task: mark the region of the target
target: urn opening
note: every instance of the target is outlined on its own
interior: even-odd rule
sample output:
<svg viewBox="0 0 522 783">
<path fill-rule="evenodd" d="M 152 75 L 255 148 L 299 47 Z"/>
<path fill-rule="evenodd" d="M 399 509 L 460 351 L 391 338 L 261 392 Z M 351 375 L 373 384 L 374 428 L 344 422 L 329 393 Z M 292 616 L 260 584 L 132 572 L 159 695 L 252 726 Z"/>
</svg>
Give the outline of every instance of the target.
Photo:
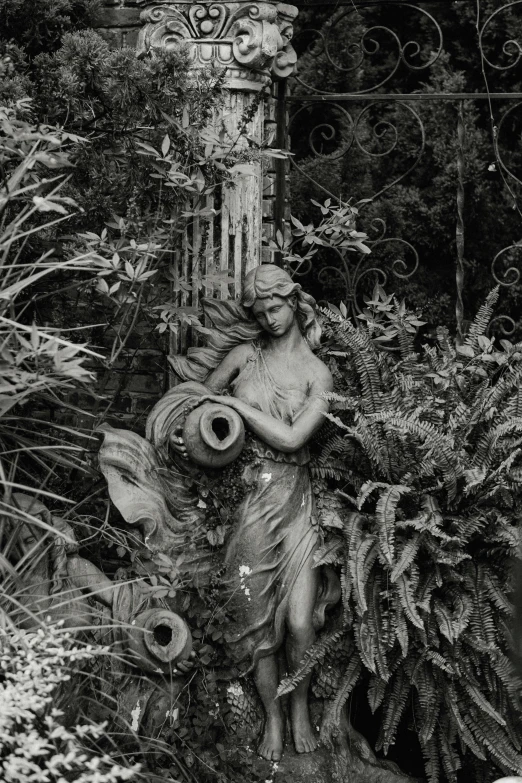
<svg viewBox="0 0 522 783">
<path fill-rule="evenodd" d="M 159 624 L 154 627 L 153 634 L 155 642 L 160 646 L 165 647 L 169 645 L 172 640 L 172 629 L 168 626 L 164 624 Z"/>
<path fill-rule="evenodd" d="M 223 441 L 228 437 L 230 433 L 230 429 L 229 422 L 226 418 L 222 417 L 215 417 L 212 421 L 212 429 L 219 441 Z"/>
</svg>

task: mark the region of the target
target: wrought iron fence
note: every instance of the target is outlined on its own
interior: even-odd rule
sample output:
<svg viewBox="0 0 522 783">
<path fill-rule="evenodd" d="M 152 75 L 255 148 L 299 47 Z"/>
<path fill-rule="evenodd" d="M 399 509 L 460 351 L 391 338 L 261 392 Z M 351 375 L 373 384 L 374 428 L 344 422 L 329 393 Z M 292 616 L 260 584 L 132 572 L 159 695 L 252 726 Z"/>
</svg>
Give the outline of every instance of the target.
<svg viewBox="0 0 522 783">
<path fill-rule="evenodd" d="M 522 250 L 522 213 L 519 206 L 522 160 L 517 147 L 522 137 L 522 0 L 499 4 L 486 0 L 407 2 L 400 0 L 363 0 L 314 9 L 315 22 L 305 19 L 294 41 L 301 60 L 298 73 L 279 88 L 278 105 L 280 141 L 285 135 L 292 154 L 290 183 L 309 194 L 343 201 L 355 183 L 363 187 L 365 198 L 359 206 L 373 252 L 369 257 L 323 247 L 314 266 L 314 285 L 320 297 L 333 290 L 347 303 L 354 315 L 361 311 L 361 296 L 373 280 L 404 288 L 405 280 L 411 284 L 424 261 L 413 234 L 390 235 L 387 216 L 379 213 L 379 206 L 417 177 L 419 194 L 426 193 L 418 176 L 429 176 L 430 159 L 437 144 L 427 134 L 446 136 L 450 133 L 451 161 L 445 165 L 454 182 L 452 218 L 454 319 L 457 335 L 462 337 L 466 321 L 465 301 L 477 278 L 479 289 L 498 284 L 511 294 L 505 299 L 508 310 L 497 318 L 496 328 L 506 336 L 521 329 L 517 308 Z M 494 228 L 494 237 L 481 244 L 475 227 L 472 239 L 474 259 L 466 259 L 467 231 L 477 192 L 482 193 L 478 174 L 482 175 L 502 227 Z M 483 144 L 488 132 L 490 151 L 481 171 L 466 172 L 473 144 Z M 275 219 L 284 230 L 285 176 L 279 177 Z M 311 275 L 313 266 L 309 263 L 294 268 L 295 275 Z M 351 183 L 342 180 L 342 173 L 356 172 Z M 442 125 L 437 130 L 435 107 L 439 107 Z M 484 274 L 486 246 L 491 258 Z M 363 179 L 371 170 L 370 185 Z M 468 190 L 474 191 L 468 205 Z"/>
</svg>

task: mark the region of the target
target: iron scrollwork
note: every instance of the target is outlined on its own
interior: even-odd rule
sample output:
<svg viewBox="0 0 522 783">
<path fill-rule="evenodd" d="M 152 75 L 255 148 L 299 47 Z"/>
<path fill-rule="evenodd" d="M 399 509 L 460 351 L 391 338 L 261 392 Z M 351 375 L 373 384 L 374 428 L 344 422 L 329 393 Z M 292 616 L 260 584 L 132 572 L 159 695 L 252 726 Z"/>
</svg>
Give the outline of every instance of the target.
<svg viewBox="0 0 522 783">
<path fill-rule="evenodd" d="M 522 244 L 512 244 L 499 251 L 494 258 L 491 265 L 491 272 L 494 279 L 497 284 L 505 288 L 511 288 L 519 283 L 521 276 L 520 270 L 515 264 L 522 261 Z M 506 314 L 502 314 L 493 319 L 490 325 L 490 331 L 498 331 L 505 337 L 510 337 L 515 334 L 516 328 L 516 323 L 514 319 Z"/>
<path fill-rule="evenodd" d="M 339 112 L 340 122 L 322 120 L 311 129 L 308 135 L 308 148 L 313 157 L 322 157 L 332 162 L 346 156 L 354 147 L 369 158 L 378 158 L 390 155 L 398 148 L 400 138 L 398 124 L 400 118 L 390 116 L 372 121 L 370 114 L 376 108 L 381 109 L 386 105 L 385 101 L 367 103 L 354 115 L 351 110 L 332 100 L 326 100 L 319 105 L 324 112 L 325 106 L 334 107 L 335 111 Z M 424 125 L 418 112 L 407 102 L 397 102 L 390 98 L 390 103 L 404 111 L 418 131 L 419 141 L 416 157 L 402 173 L 371 196 L 366 203 L 372 202 L 405 179 L 417 166 L 423 155 L 426 141 Z M 335 194 L 309 174 L 293 156 L 291 160 L 292 166 L 330 197 L 339 200 L 339 194 Z M 310 108 L 312 104 L 303 103 L 291 117 L 289 124 L 290 135 L 302 113 Z M 339 138 L 338 150 L 331 149 Z M 330 145 L 326 153 L 320 146 Z"/>
<path fill-rule="evenodd" d="M 366 289 L 363 283 L 369 278 L 386 286 L 390 272 L 395 278 L 407 279 L 414 275 L 419 265 L 418 253 L 411 243 L 400 237 L 387 237 L 385 221 L 377 217 L 372 221 L 371 230 L 377 233 L 367 243 L 372 249 L 372 256 L 341 251 L 336 248 L 321 251 L 335 254 L 318 273 L 317 281 L 323 286 L 335 280 L 337 287 L 353 316 L 361 312 L 360 296 Z M 333 121 L 322 120 L 311 129 L 308 135 L 308 149 L 313 157 L 321 157 L 331 162 L 340 160 L 354 150 L 369 158 L 378 158 L 391 155 L 400 147 L 399 117 L 396 110 L 393 116 L 370 118 L 374 108 L 380 111 L 387 105 L 384 101 L 366 103 L 355 112 L 331 100 L 326 100 L 319 105 L 324 112 L 326 104 L 339 114 L 337 128 Z M 409 120 L 409 128 L 414 123 L 417 129 L 418 145 L 414 158 L 401 173 L 379 189 L 361 205 L 360 211 L 406 178 L 420 162 L 425 148 L 425 132 L 423 122 L 417 111 L 410 104 L 393 102 L 394 107 L 402 114 L 402 122 Z M 342 200 L 327 187 L 312 176 L 293 156 L 291 160 L 292 167 L 324 193 L 337 201 Z M 380 264 L 385 251 L 393 247 L 402 249 L 411 259 L 407 262 L 404 256 L 392 259 L 388 269 Z M 290 129 L 302 119 L 302 114 L 310 105 L 302 104 L 290 119 Z M 300 276 L 311 272 L 309 262 L 294 269 L 294 274 Z M 341 135 L 343 139 L 336 149 L 332 149 Z"/>
<path fill-rule="evenodd" d="M 502 53 L 510 60 L 504 65 L 494 62 L 486 55 L 485 46 L 485 38 L 493 21 L 503 13 L 517 6 L 522 6 L 522 0 L 513 0 L 512 2 L 506 3 L 498 8 L 489 15 L 481 27 L 478 34 L 479 40 L 479 46 L 481 50 L 482 56 L 487 65 L 498 71 L 505 71 L 510 70 L 516 66 L 520 61 L 522 57 L 522 46 L 519 41 L 512 39 L 505 41 L 502 46 Z"/>
<path fill-rule="evenodd" d="M 372 85 L 353 90 L 352 94 L 366 94 L 377 90 L 390 82 L 402 64 L 411 71 L 427 71 L 439 58 L 443 49 L 443 35 L 440 25 L 430 12 L 411 3 L 394 0 L 393 5 L 420 14 L 422 19 L 427 20 L 434 33 L 430 55 L 423 61 L 421 60 L 423 49 L 419 41 L 409 40 L 403 43 L 397 33 L 385 25 L 375 24 L 362 31 L 360 39 L 350 44 L 346 53 L 353 62 L 348 66 L 344 66 L 337 62 L 332 52 L 334 33 L 345 24 L 350 24 L 355 15 L 360 14 L 362 9 L 354 6 L 335 14 L 322 30 L 309 28 L 306 33 L 315 36 L 308 47 L 308 53 L 315 58 L 324 55 L 330 67 L 336 72 L 350 77 L 358 72 L 367 60 L 377 56 L 383 49 L 378 39 L 379 35 L 387 37 L 395 47 L 392 62 L 386 65 L 386 72 Z M 321 89 L 309 84 L 297 73 L 294 78 L 306 91 L 327 95 L 331 90 Z M 392 50 L 386 52 L 388 61 Z"/>
</svg>

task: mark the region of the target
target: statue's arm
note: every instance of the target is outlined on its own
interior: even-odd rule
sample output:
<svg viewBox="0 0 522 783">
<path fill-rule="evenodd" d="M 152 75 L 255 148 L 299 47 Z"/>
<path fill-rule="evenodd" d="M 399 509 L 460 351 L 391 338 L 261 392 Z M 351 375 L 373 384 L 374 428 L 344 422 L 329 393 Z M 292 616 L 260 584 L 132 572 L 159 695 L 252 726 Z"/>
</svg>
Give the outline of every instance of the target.
<svg viewBox="0 0 522 783">
<path fill-rule="evenodd" d="M 293 424 L 289 425 L 259 410 L 236 398 L 216 396 L 209 398 L 218 402 L 226 404 L 235 409 L 242 417 L 247 427 L 270 446 L 284 453 L 290 453 L 296 451 L 306 444 L 324 422 L 324 415 L 328 410 L 328 402 L 320 396 L 326 392 L 331 391 L 333 387 L 333 380 L 331 374 L 325 365 L 321 365 L 315 377 L 310 390 L 310 401 Z"/>
<path fill-rule="evenodd" d="M 68 576 L 74 586 L 110 607 L 114 598 L 116 586 L 107 576 L 91 562 L 75 555 L 67 559 L 67 570 Z"/>
<path fill-rule="evenodd" d="M 213 370 L 205 380 L 205 385 L 213 391 L 218 392 L 224 391 L 228 387 L 230 383 L 237 375 L 254 351 L 250 342 L 245 344 L 241 344 L 233 348 L 222 361 L 215 370 Z"/>
</svg>

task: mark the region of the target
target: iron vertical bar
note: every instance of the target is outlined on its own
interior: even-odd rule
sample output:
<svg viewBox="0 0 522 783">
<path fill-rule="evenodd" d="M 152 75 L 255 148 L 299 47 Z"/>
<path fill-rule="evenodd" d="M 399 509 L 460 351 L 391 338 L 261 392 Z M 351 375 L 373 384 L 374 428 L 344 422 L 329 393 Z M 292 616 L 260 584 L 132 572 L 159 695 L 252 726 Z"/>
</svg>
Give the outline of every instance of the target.
<svg viewBox="0 0 522 783">
<path fill-rule="evenodd" d="M 458 178 L 457 187 L 457 212 L 456 235 L 457 262 L 456 267 L 456 310 L 457 344 L 462 344 L 464 335 L 464 310 L 463 301 L 464 279 L 464 260 L 465 238 L 464 217 L 465 195 L 464 184 L 465 162 L 465 149 L 466 137 L 463 106 L 463 102 L 459 102 L 457 128 L 457 174 Z"/>
</svg>

